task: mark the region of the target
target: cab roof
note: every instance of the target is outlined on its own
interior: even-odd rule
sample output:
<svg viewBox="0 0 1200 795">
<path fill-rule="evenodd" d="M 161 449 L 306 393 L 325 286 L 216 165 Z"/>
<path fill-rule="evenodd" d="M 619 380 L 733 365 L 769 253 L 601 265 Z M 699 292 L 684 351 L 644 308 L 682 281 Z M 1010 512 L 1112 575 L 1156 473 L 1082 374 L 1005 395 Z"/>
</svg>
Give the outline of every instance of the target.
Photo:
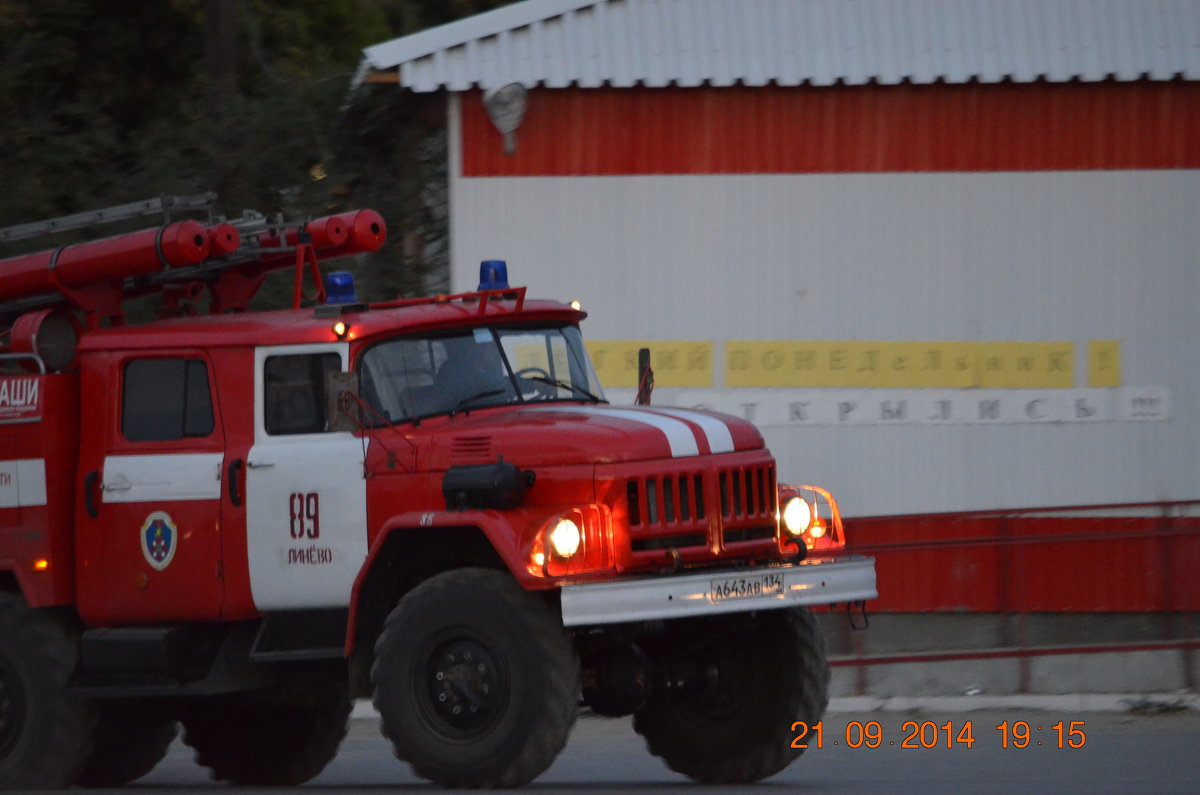
<svg viewBox="0 0 1200 795">
<path fill-rule="evenodd" d="M 198 316 L 160 320 L 146 324 L 91 330 L 80 336 L 79 351 L 287 345 L 339 341 L 332 327 L 340 319 L 348 328 L 341 340 L 349 341 L 405 333 L 498 324 L 547 323 L 579 323 L 587 313 L 556 301 L 545 300 L 501 299 L 480 300 L 467 297 L 454 296 L 370 305 L 332 305 L 305 309 Z"/>
</svg>

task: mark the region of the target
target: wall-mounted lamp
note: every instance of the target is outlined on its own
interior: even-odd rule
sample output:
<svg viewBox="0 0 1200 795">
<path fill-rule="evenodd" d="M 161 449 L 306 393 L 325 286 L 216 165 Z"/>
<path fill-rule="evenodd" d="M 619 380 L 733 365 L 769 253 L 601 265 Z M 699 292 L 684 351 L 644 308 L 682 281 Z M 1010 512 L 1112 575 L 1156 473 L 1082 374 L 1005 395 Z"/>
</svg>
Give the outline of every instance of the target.
<svg viewBox="0 0 1200 795">
<path fill-rule="evenodd" d="M 515 132 L 521 124 L 526 107 L 527 89 L 522 85 L 515 82 L 498 88 L 489 89 L 484 92 L 482 101 L 493 124 L 502 135 L 506 154 L 511 155 L 516 152 L 517 145 Z"/>
</svg>

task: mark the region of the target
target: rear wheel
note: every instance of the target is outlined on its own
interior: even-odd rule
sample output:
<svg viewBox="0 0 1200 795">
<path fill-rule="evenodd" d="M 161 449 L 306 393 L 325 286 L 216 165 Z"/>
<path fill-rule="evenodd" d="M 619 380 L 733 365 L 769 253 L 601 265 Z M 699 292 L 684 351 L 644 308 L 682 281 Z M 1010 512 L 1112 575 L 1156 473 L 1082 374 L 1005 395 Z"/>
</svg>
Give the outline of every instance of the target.
<svg viewBox="0 0 1200 795">
<path fill-rule="evenodd" d="M 562 750 L 575 720 L 580 686 L 579 661 L 559 616 L 539 597 L 525 591 L 504 571 L 467 568 L 437 574 L 410 591 L 390 614 L 376 646 L 376 661 L 372 671 L 376 706 L 398 757 L 409 762 L 415 774 L 445 786 L 506 787 L 525 785 L 545 770 Z"/>
<path fill-rule="evenodd" d="M 345 670 L 316 673 L 288 673 L 269 690 L 209 697 L 189 705 L 183 714 L 184 742 L 196 750 L 196 763 L 210 768 L 212 778 L 240 785 L 277 786 L 296 786 L 318 775 L 334 757 L 346 733 L 351 707 Z"/>
<path fill-rule="evenodd" d="M 157 705 L 135 701 L 105 701 L 98 705 L 98 727 L 96 743 L 84 769 L 75 783 L 83 787 L 117 787 L 136 780 L 147 774 L 162 760 L 178 733 L 176 719 Z"/>
<path fill-rule="evenodd" d="M 65 685 L 79 657 L 79 634 L 65 617 L 47 611 L 30 609 L 19 595 L 0 592 L 0 763 L 0 789 L 26 789 L 59 788 L 71 785 L 81 772 L 95 741 L 96 716 L 91 704 L 66 696 Z"/>
<path fill-rule="evenodd" d="M 634 729 L 645 738 L 648 749 L 672 769 L 703 783 L 742 783 L 760 780 L 787 767 L 804 750 L 793 748 L 788 731 L 794 721 L 803 721 L 811 725 L 819 721 L 827 706 L 829 674 L 823 636 L 815 618 L 806 610 L 769 610 L 754 617 L 736 616 L 696 624 L 660 639 L 657 661 L 668 671 L 666 681 L 634 717 Z M 678 648 L 691 649 L 684 657 L 671 657 Z"/>
</svg>

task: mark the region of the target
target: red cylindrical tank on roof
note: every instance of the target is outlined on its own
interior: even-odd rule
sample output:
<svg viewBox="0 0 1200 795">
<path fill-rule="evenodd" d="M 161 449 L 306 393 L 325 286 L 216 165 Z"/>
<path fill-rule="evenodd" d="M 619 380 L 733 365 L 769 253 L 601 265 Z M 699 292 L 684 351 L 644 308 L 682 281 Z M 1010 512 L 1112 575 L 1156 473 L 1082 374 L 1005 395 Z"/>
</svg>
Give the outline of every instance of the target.
<svg viewBox="0 0 1200 795">
<path fill-rule="evenodd" d="M 307 222 L 302 228 L 309 233 L 312 244 L 318 252 L 344 244 L 348 238 L 348 229 L 340 216 L 329 216 Z M 299 242 L 299 228 L 288 228 L 283 230 L 283 234 L 264 235 L 259 240 L 259 245 L 264 248 L 293 247 Z"/>
<path fill-rule="evenodd" d="M 319 258 L 326 259 L 379 250 L 387 239 L 386 225 L 382 217 L 373 210 L 365 209 L 317 219 L 305 225 L 312 237 L 314 250 Z M 297 258 L 294 253 L 269 252 L 262 255 L 256 265 L 251 265 L 248 272 L 259 273 L 294 264 Z M 259 245 L 265 247 L 294 246 L 298 238 L 298 229 L 286 229 L 282 238 L 277 234 L 260 238 Z"/>
<path fill-rule="evenodd" d="M 345 225 L 348 231 L 348 239 L 343 245 L 321 253 L 326 257 L 336 257 L 350 254 L 376 251 L 385 243 L 387 234 L 386 225 L 381 215 L 374 210 L 364 209 L 337 216 Z"/>
<path fill-rule="evenodd" d="M 240 244 L 240 235 L 238 231 L 232 224 L 222 223 L 207 229 L 209 244 L 209 257 L 219 257 L 226 256 L 237 250 Z"/>
<path fill-rule="evenodd" d="M 210 255 L 210 232 L 196 221 L 182 221 L 162 227 L 0 260 L 0 302 L 61 292 L 97 284 L 118 282 L 128 277 L 150 274 L 168 267 L 180 267 L 198 264 Z"/>
</svg>

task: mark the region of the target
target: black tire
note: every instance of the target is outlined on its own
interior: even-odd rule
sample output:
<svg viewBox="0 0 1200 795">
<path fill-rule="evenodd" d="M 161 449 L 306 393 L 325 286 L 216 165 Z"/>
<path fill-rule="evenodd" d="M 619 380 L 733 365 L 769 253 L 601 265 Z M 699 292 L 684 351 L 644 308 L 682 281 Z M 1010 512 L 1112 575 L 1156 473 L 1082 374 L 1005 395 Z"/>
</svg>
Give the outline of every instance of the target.
<svg viewBox="0 0 1200 795">
<path fill-rule="evenodd" d="M 164 711 L 160 705 L 136 701 L 106 701 L 97 703 L 98 717 L 98 729 L 94 748 L 75 784 L 87 788 L 118 787 L 136 780 L 149 773 L 165 756 L 169 747 L 178 734 L 176 718 Z"/>
<path fill-rule="evenodd" d="M 376 645 L 376 660 L 372 670 L 375 705 L 382 717 L 382 728 L 400 759 L 408 762 L 416 775 L 450 787 L 509 787 L 525 785 L 545 771 L 565 745 L 576 718 L 580 684 L 579 660 L 559 615 L 543 599 L 522 589 L 506 572 L 466 567 L 435 575 L 406 594 L 389 616 Z"/>
<path fill-rule="evenodd" d="M 68 787 L 75 781 L 86 761 L 95 741 L 96 716 L 91 704 L 66 695 L 65 686 L 79 658 L 79 632 L 64 616 L 49 611 L 30 609 L 19 595 L 0 592 L 0 789 L 39 789 Z"/>
<path fill-rule="evenodd" d="M 682 637 L 669 634 L 665 640 L 679 648 L 696 648 L 685 660 L 669 662 L 705 672 L 711 683 L 679 692 L 660 686 L 647 704 L 634 715 L 634 729 L 643 736 L 651 753 L 662 758 L 668 767 L 702 783 L 744 783 L 760 780 L 785 768 L 804 751 L 792 748 L 790 728 L 795 720 L 815 725 L 827 708 L 829 675 L 824 639 L 816 619 L 805 609 L 764 611 L 753 618 L 747 615 L 722 618 L 713 624 L 699 623 Z M 703 644 L 701 638 L 711 632 L 715 640 Z M 670 654 L 670 647 L 664 645 L 659 653 Z"/>
<path fill-rule="evenodd" d="M 210 768 L 211 778 L 240 785 L 267 786 L 297 786 L 318 775 L 334 757 L 345 735 L 351 707 L 346 670 L 338 665 L 335 670 L 318 673 L 285 672 L 278 683 L 268 690 L 209 697 L 190 704 L 183 712 L 184 742 L 196 751 L 196 763 Z"/>
</svg>

